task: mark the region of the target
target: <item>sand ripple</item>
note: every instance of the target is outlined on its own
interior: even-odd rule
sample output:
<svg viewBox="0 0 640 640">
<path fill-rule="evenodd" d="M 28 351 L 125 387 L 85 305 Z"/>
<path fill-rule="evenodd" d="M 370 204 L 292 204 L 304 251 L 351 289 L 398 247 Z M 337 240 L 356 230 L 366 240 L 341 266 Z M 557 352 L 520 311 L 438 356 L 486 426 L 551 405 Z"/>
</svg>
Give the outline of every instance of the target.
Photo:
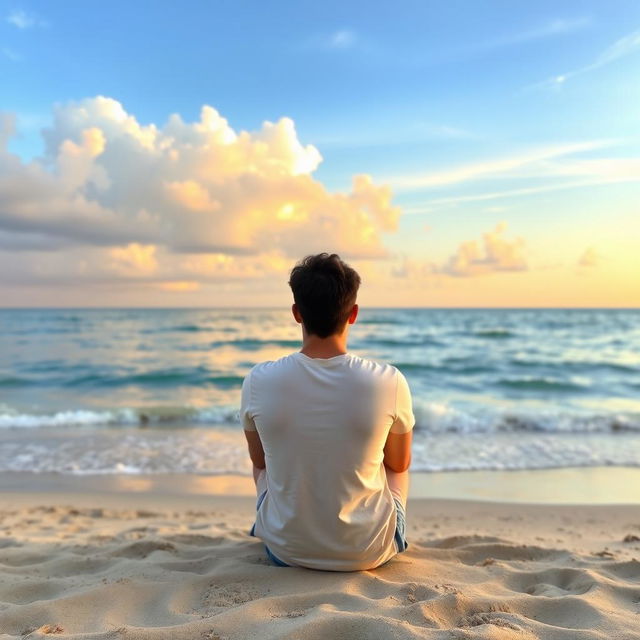
<svg viewBox="0 0 640 640">
<path fill-rule="evenodd" d="M 250 523 L 242 513 L 215 511 L 172 513 L 62 507 L 39 507 L 0 512 L 0 638 L 4 640 L 58 636 L 78 639 L 177 640 L 293 639 L 304 640 L 411 639 L 415 638 L 512 640 L 640 640 L 640 542 L 627 538 L 640 528 L 634 521 L 616 524 L 615 532 L 596 506 L 582 519 L 555 511 L 515 514 L 504 508 L 499 513 L 486 506 L 484 513 L 445 515 L 426 510 L 413 523 L 408 551 L 378 570 L 344 574 L 272 567 L 266 559 L 260 543 L 246 534 Z"/>
</svg>

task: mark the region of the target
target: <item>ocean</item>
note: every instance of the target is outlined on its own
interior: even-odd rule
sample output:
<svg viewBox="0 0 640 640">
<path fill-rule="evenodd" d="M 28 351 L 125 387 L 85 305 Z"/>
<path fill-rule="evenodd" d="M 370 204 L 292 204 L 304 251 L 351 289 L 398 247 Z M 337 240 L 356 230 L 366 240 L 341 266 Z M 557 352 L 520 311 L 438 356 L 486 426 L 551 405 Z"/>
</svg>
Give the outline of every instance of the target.
<svg viewBox="0 0 640 640">
<path fill-rule="evenodd" d="M 250 465 L 238 416 L 241 380 L 255 363 L 278 358 L 300 348 L 300 329 L 286 309 L 0 309 L 0 471 L 57 472 L 68 474 L 134 474 L 149 473 L 250 474 Z M 362 309 L 350 332 L 349 351 L 357 355 L 394 364 L 405 374 L 411 387 L 416 418 L 412 471 L 532 469 L 589 466 L 640 466 L 640 310 L 491 309 Z"/>
</svg>

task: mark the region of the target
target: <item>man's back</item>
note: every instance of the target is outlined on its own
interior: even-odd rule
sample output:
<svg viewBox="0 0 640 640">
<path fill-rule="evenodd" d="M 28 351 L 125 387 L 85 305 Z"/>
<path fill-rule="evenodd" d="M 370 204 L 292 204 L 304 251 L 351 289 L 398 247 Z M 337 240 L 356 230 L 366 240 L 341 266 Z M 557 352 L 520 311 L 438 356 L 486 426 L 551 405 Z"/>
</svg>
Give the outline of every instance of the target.
<svg viewBox="0 0 640 640">
<path fill-rule="evenodd" d="M 321 569 L 352 570 L 373 568 L 397 554 L 394 539 L 396 520 L 394 501 L 386 481 L 383 450 L 389 432 L 405 433 L 413 427 L 410 393 L 404 376 L 393 366 L 373 362 L 348 353 L 325 359 L 315 358 L 297 352 L 278 360 L 257 365 L 244 380 L 241 414 L 245 430 L 257 429 L 265 453 L 266 471 L 266 493 L 257 515 L 255 532 L 278 558 L 289 564 Z"/>
</svg>

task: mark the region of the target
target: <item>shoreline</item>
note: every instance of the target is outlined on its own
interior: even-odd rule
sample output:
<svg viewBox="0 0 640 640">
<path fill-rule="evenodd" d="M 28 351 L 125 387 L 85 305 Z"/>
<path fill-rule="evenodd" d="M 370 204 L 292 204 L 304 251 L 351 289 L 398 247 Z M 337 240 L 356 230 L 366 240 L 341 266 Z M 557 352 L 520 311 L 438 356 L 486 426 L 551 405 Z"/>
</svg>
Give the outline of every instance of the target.
<svg viewBox="0 0 640 640">
<path fill-rule="evenodd" d="M 424 472 L 411 472 L 410 500 L 435 500 L 503 503 L 507 504 L 574 505 L 629 505 L 640 504 L 640 468 L 628 467 L 579 467 L 537 470 Z M 53 498 L 52 494 L 75 496 L 139 496 L 157 502 L 167 499 L 180 498 L 203 503 L 212 498 L 253 498 L 255 491 L 252 477 L 237 475 L 157 474 L 123 474 L 77 475 L 58 473 L 0 472 L 0 503 L 8 503 L 19 494 L 23 498 L 29 495 Z"/>
</svg>

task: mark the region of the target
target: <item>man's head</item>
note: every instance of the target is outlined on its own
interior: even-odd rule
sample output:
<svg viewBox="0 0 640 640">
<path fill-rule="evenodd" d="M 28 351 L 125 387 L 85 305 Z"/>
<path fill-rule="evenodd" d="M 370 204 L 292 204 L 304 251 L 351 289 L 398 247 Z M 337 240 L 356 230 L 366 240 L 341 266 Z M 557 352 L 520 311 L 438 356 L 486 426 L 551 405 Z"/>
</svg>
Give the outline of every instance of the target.
<svg viewBox="0 0 640 640">
<path fill-rule="evenodd" d="M 320 254 L 307 256 L 292 269 L 289 282 L 292 290 L 296 307 L 307 333 L 323 338 L 341 332 L 346 324 L 353 315 L 358 290 L 361 280 L 357 272 L 340 259 L 337 254 Z"/>
</svg>

